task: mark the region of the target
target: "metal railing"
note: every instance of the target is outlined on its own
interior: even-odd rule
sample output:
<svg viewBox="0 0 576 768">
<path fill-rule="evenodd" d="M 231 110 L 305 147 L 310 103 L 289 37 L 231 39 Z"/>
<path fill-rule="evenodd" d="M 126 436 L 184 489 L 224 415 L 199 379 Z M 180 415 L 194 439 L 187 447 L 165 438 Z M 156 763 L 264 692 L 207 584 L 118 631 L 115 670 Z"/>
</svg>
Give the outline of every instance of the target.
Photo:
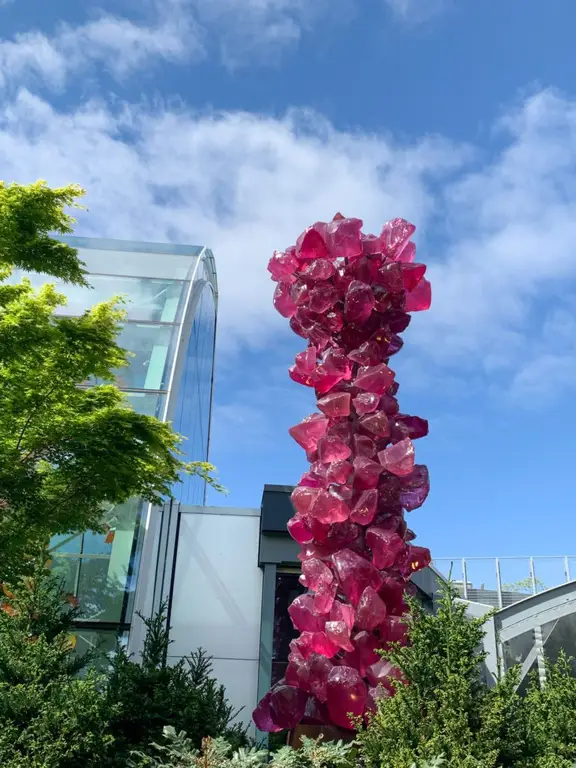
<svg viewBox="0 0 576 768">
<path fill-rule="evenodd" d="M 529 596 L 570 581 L 576 578 L 576 555 L 556 556 L 481 557 L 461 558 L 436 558 L 432 564 L 444 577 L 449 575 L 463 598 L 472 601 L 499 608 L 507 607 Z"/>
</svg>

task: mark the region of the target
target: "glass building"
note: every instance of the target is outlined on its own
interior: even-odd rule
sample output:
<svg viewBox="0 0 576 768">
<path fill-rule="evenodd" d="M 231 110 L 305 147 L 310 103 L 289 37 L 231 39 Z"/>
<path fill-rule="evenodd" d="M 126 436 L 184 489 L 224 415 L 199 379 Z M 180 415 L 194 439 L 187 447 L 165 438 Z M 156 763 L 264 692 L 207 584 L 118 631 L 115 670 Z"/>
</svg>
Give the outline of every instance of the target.
<svg viewBox="0 0 576 768">
<path fill-rule="evenodd" d="M 70 237 L 62 239 L 78 250 L 80 259 L 85 263 L 91 289 L 56 282 L 58 290 L 66 295 L 68 304 L 59 311 L 63 314 L 78 315 L 93 305 L 120 294 L 124 299 L 126 313 L 118 343 L 129 352 L 129 366 L 118 371 L 116 382 L 136 411 L 171 422 L 175 431 L 185 438 L 182 448 L 186 462 L 208 460 L 212 396 L 217 306 L 217 285 L 214 258 L 209 248 Z M 127 634 L 131 624 L 135 591 L 150 510 L 148 503 L 133 499 L 111 511 L 113 523 L 108 534 L 89 533 L 58 537 L 53 541 L 54 567 L 64 578 L 67 590 L 79 597 L 82 613 L 80 643 L 92 644 L 97 637 L 106 647 L 113 648 L 117 638 Z M 173 491 L 176 500 L 185 504 L 203 505 L 205 498 L 205 483 L 198 477 L 185 475 Z M 34 285 L 55 281 L 52 277 L 28 275 Z"/>
</svg>

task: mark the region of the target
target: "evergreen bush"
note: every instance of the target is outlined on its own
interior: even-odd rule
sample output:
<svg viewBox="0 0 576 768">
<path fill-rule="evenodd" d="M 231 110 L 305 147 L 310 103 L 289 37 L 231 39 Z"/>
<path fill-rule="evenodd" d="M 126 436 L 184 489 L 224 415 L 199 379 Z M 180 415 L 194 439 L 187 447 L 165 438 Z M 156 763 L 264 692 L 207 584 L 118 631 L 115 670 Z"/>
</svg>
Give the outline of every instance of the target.
<svg viewBox="0 0 576 768">
<path fill-rule="evenodd" d="M 485 683 L 482 668 L 485 656 L 481 649 L 486 619 L 469 619 L 466 615 L 466 607 L 451 585 L 446 585 L 440 597 L 437 614 L 426 613 L 415 600 L 411 600 L 411 614 L 407 619 L 410 642 L 405 646 L 395 645 L 384 655 L 401 671 L 406 683 L 395 682 L 395 696 L 379 698 L 376 712 L 366 727 L 360 730 L 358 737 L 364 762 L 371 768 L 407 768 L 422 761 L 432 761 L 443 755 L 445 768 L 510 768 L 531 757 L 526 754 L 528 740 L 525 703 L 516 693 L 517 671 L 508 672 L 492 689 Z"/>
<path fill-rule="evenodd" d="M 211 661 L 201 649 L 172 665 L 168 663 L 168 652 L 170 644 L 165 607 L 153 619 L 146 620 L 147 634 L 141 660 L 136 664 L 122 648 L 115 656 L 106 688 L 106 697 L 111 713 L 109 727 L 115 742 L 117 764 L 124 768 L 131 750 L 150 751 L 150 743 L 160 741 L 165 727 L 172 727 L 177 734 L 184 730 L 193 748 L 198 750 L 206 737 L 225 737 L 234 749 L 246 743 L 245 728 L 240 724 L 233 725 L 232 720 L 239 714 L 228 702 L 224 687 L 213 678 Z"/>
</svg>

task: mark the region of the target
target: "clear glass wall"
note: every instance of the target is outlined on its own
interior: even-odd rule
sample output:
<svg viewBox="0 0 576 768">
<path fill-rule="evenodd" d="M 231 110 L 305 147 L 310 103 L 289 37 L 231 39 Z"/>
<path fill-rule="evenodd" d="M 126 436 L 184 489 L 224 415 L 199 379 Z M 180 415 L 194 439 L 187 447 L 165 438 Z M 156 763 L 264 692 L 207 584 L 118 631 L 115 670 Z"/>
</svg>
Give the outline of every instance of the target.
<svg viewBox="0 0 576 768">
<path fill-rule="evenodd" d="M 77 249 L 89 272 L 90 289 L 56 283 L 57 287 L 68 298 L 61 314 L 78 315 L 93 305 L 117 295 L 123 296 L 127 314 L 118 343 L 129 352 L 129 365 L 117 371 L 116 382 L 134 409 L 141 413 L 172 421 L 175 430 L 185 437 L 183 448 L 187 460 L 207 460 L 208 452 L 216 320 L 215 277 L 210 252 L 203 248 L 70 238 L 65 240 Z M 110 627 L 127 628 L 131 618 L 131 605 L 139 561 L 140 529 L 148 506 L 139 500 L 132 500 L 112 510 L 112 529 L 106 534 L 91 533 L 57 537 L 53 542 L 55 568 L 64 578 L 67 590 L 79 597 L 84 622 Z M 173 490 L 175 497 L 186 503 L 203 504 L 206 485 L 197 478 L 183 478 L 183 482 Z M 35 286 L 51 281 L 48 277 L 32 275 L 30 279 Z"/>
</svg>

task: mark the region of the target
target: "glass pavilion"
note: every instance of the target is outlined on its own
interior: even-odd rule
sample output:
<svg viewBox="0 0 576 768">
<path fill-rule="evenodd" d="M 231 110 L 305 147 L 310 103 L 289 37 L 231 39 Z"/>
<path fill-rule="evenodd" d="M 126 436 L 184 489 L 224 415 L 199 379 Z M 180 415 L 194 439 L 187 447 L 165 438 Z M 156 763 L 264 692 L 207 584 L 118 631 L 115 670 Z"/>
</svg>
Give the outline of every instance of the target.
<svg viewBox="0 0 576 768">
<path fill-rule="evenodd" d="M 201 247 L 70 237 L 62 239 L 77 249 L 87 269 L 91 289 L 57 283 L 57 289 L 68 297 L 61 314 L 78 315 L 88 308 L 115 295 L 124 296 L 127 315 L 118 343 L 130 353 L 129 366 L 118 371 L 117 384 L 137 411 L 172 422 L 174 429 L 185 438 L 182 448 L 185 461 L 206 461 L 208 457 L 211 414 L 217 306 L 217 282 L 213 255 L 209 249 Z M 108 534 L 89 533 L 56 537 L 53 543 L 55 569 L 62 574 L 68 591 L 78 596 L 83 613 L 79 640 L 90 645 L 97 641 L 112 650 L 118 637 L 125 637 L 131 625 L 135 592 L 150 506 L 137 498 L 112 510 L 114 525 Z M 204 504 L 206 488 L 201 478 L 186 476 L 174 490 L 174 496 L 181 504 Z M 44 276 L 28 275 L 34 285 L 55 281 Z"/>
</svg>

